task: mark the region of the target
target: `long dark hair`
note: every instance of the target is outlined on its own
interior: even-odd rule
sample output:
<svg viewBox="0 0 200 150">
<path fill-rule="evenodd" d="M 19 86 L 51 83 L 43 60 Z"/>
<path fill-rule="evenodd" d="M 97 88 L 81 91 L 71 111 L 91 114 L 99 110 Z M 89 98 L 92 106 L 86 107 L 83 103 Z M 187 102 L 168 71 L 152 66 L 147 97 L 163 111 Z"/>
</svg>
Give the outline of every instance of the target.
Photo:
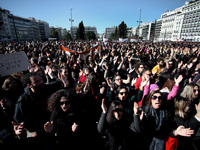
<svg viewBox="0 0 200 150">
<path fill-rule="evenodd" d="M 109 107 L 107 115 L 106 120 L 109 125 L 113 125 L 117 120 L 114 116 L 113 113 L 116 108 L 116 106 L 122 105 L 123 106 L 121 101 L 117 100 L 114 100 L 110 105 L 110 107 Z"/>
</svg>

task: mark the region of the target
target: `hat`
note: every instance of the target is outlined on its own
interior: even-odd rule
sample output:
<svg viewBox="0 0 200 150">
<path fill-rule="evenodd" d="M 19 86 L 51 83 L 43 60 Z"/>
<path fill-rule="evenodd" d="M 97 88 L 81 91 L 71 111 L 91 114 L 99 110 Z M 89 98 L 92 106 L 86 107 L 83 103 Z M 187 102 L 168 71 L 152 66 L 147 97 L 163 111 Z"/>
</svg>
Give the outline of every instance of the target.
<svg viewBox="0 0 200 150">
<path fill-rule="evenodd" d="M 155 89 L 160 87 L 156 84 L 151 84 L 150 87 L 150 92 L 151 92 Z"/>
</svg>

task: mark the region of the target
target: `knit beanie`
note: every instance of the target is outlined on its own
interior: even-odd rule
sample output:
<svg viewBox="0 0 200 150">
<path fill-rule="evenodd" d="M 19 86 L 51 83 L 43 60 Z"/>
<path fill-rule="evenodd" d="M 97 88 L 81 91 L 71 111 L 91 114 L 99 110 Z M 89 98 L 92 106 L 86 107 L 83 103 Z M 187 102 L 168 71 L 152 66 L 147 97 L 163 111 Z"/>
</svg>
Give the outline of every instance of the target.
<svg viewBox="0 0 200 150">
<path fill-rule="evenodd" d="M 150 92 L 151 92 L 155 89 L 160 87 L 156 84 L 151 84 L 150 87 Z"/>
</svg>

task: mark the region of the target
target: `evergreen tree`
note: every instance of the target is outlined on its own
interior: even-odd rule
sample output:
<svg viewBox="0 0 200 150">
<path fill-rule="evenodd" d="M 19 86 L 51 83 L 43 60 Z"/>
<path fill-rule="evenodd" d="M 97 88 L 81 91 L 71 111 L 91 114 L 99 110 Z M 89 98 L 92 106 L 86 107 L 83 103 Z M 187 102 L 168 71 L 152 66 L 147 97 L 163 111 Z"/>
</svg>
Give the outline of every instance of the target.
<svg viewBox="0 0 200 150">
<path fill-rule="evenodd" d="M 84 25 L 82 20 L 79 24 L 76 34 L 76 39 L 79 40 L 84 40 L 85 38 L 85 30 Z"/>
<path fill-rule="evenodd" d="M 96 38 L 96 33 L 95 35 L 94 31 L 89 31 L 87 32 L 86 33 L 86 39 L 89 40 L 95 40 Z"/>
<path fill-rule="evenodd" d="M 118 35 L 118 29 L 116 25 L 114 36 L 114 39 L 117 40 L 119 36 Z"/>
<path fill-rule="evenodd" d="M 119 38 L 126 38 L 127 36 L 127 26 L 124 22 L 123 20 L 120 25 L 118 27 Z"/>
<path fill-rule="evenodd" d="M 56 28 L 53 28 L 50 33 L 51 38 L 57 38 L 59 41 L 58 36 L 58 32 L 54 29 Z"/>
<path fill-rule="evenodd" d="M 67 31 L 65 37 L 67 41 L 71 41 L 72 39 L 71 34 L 68 32 Z"/>
</svg>

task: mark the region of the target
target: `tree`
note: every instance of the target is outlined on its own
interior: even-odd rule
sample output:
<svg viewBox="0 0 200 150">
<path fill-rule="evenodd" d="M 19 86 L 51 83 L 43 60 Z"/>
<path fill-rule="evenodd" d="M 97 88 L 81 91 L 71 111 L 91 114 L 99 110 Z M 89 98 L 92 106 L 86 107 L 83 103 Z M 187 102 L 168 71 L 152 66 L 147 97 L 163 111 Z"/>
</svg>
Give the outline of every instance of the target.
<svg viewBox="0 0 200 150">
<path fill-rule="evenodd" d="M 95 35 L 94 31 L 89 31 L 87 32 L 86 33 L 86 39 L 89 40 L 95 40 L 96 38 L 96 33 Z"/>
<path fill-rule="evenodd" d="M 55 29 L 54 27 L 51 31 L 50 36 L 53 38 L 57 38 L 58 40 L 58 33 Z"/>
<path fill-rule="evenodd" d="M 118 29 L 116 25 L 114 36 L 114 39 L 117 40 L 119 38 L 118 33 Z"/>
<path fill-rule="evenodd" d="M 109 41 L 111 41 L 115 39 L 115 34 L 112 32 L 109 38 Z"/>
<path fill-rule="evenodd" d="M 85 38 L 85 30 L 84 25 L 82 20 L 79 24 L 76 34 L 76 39 L 79 40 L 84 40 Z"/>
<path fill-rule="evenodd" d="M 68 32 L 67 31 L 65 37 L 67 41 L 71 41 L 72 39 L 71 34 Z"/>
<path fill-rule="evenodd" d="M 124 22 L 123 20 L 119 26 L 118 25 L 118 30 L 119 38 L 126 38 L 127 34 L 127 26 Z"/>
</svg>

